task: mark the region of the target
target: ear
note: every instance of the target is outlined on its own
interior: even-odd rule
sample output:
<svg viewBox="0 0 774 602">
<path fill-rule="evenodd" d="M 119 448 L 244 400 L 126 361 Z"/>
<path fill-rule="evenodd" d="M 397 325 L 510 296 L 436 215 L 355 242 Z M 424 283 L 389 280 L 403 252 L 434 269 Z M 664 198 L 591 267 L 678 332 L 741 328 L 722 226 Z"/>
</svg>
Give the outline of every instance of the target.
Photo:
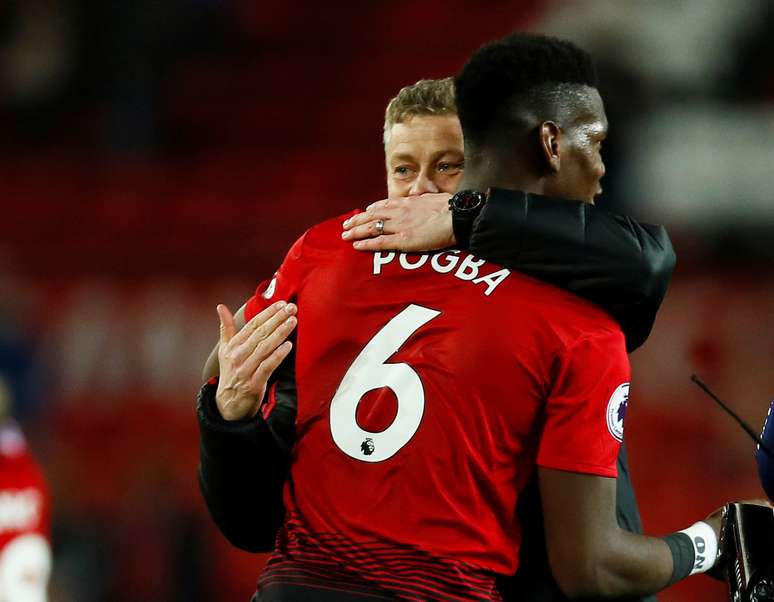
<svg viewBox="0 0 774 602">
<path fill-rule="evenodd" d="M 560 167 L 560 150 L 561 130 L 557 124 L 551 121 L 545 121 L 539 127 L 539 139 L 543 157 L 549 170 L 555 173 L 559 171 Z"/>
</svg>

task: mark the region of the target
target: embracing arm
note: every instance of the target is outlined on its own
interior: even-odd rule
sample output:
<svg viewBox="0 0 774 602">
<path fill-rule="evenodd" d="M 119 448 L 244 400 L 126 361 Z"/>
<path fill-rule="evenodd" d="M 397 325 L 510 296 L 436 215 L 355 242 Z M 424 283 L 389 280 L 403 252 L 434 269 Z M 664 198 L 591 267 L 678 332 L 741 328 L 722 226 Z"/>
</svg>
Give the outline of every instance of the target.
<svg viewBox="0 0 774 602">
<path fill-rule="evenodd" d="M 589 204 L 494 188 L 470 232 L 454 231 L 448 204 L 449 194 L 427 194 L 415 197 L 389 199 L 377 202 L 344 223 L 343 239 L 352 240 L 355 248 L 364 251 L 396 250 L 403 251 L 430 251 L 454 246 L 467 249 L 478 256 L 559 286 L 599 305 L 614 317 L 625 333 L 628 351 L 633 351 L 646 340 L 668 285 L 675 263 L 675 255 L 664 227 L 641 224 L 630 218 L 612 214 Z M 384 220 L 384 234 L 380 236 L 375 226 L 378 220 Z"/>
<path fill-rule="evenodd" d="M 288 443 L 277 437 L 260 413 L 248 420 L 228 423 L 219 415 L 214 399 L 215 385 L 205 385 L 200 392 L 197 411 L 200 431 L 200 461 L 198 472 L 200 489 L 213 521 L 232 545 L 250 552 L 268 551 L 273 549 L 276 535 L 284 517 L 282 492 L 287 473 L 289 453 Z"/>
<path fill-rule="evenodd" d="M 286 340 L 295 326 L 294 304 L 276 303 L 255 316 L 244 326 L 244 319 L 232 317 L 225 306 L 218 307 L 221 323 L 220 339 L 215 351 L 215 372 L 220 374 L 217 384 L 205 384 L 199 395 L 197 410 L 200 432 L 200 463 L 198 473 L 200 489 L 214 522 L 227 539 L 236 547 L 255 552 L 273 549 L 275 537 L 284 517 L 282 494 L 287 473 L 290 450 L 293 444 L 296 401 L 292 343 Z M 268 404 L 262 412 L 258 411 L 264 402 Z"/>
<path fill-rule="evenodd" d="M 557 285 L 599 305 L 608 311 L 621 326 L 626 336 L 627 349 L 630 353 L 647 339 L 675 266 L 675 255 L 669 238 L 663 226 L 641 224 L 630 218 L 613 214 L 586 203 L 551 198 L 515 191 L 493 189 L 489 199 L 474 224 L 470 239 L 470 251 L 476 255 Z"/>
</svg>

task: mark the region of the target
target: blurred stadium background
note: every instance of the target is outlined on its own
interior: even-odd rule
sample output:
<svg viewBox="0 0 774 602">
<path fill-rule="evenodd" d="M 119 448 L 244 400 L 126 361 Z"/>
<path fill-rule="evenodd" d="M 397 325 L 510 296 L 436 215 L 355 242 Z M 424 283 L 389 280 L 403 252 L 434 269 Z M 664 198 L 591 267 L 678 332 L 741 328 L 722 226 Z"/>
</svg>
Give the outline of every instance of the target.
<svg viewBox="0 0 774 602">
<path fill-rule="evenodd" d="M 196 487 L 197 439 L 194 405 L 200 367 L 217 334 L 216 302 L 238 306 L 278 264 L 288 246 L 309 224 L 384 196 L 381 130 L 385 103 L 399 88 L 420 78 L 450 76 L 478 44 L 516 29 L 544 31 L 572 38 L 596 55 L 612 130 L 604 153 L 608 167 L 602 206 L 668 225 L 678 253 L 679 267 L 650 342 L 632 357 L 635 375 L 627 431 L 634 476 L 646 529 L 659 534 L 682 528 L 731 498 L 758 496 L 751 441 L 688 380 L 695 370 L 757 428 L 774 392 L 774 203 L 774 69 L 774 4 L 765 0 L 492 0 L 482 3 L 470 0 L 315 3 L 289 0 L 267 4 L 250 0 L 6 0 L 0 4 L 0 192 L 3 208 L 0 243 L 0 369 L 13 377 L 16 410 L 47 473 L 54 495 L 54 567 L 52 601 L 247 601 L 263 558 L 232 550 L 209 522 Z M 699 576 L 662 593 L 663 602 L 724 600 L 724 585 Z"/>
</svg>

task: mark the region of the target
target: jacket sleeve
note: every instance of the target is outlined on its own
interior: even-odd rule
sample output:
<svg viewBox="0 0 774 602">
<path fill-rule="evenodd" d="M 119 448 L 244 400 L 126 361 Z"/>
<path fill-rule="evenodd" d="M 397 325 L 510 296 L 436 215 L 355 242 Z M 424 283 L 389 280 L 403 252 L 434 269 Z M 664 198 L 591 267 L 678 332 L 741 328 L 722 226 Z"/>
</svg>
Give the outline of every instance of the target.
<svg viewBox="0 0 774 602">
<path fill-rule="evenodd" d="M 590 204 L 501 189 L 492 189 L 490 197 L 474 224 L 470 240 L 470 251 L 478 256 L 563 288 L 601 306 L 617 320 L 625 334 L 627 351 L 631 352 L 643 344 L 649 335 L 675 266 L 676 256 L 664 226 L 641 224 L 629 217 L 612 214 Z"/>
<path fill-rule="evenodd" d="M 271 551 L 274 547 L 275 540 L 284 518 L 283 490 L 288 472 L 290 453 L 295 439 L 296 395 L 295 382 L 292 372 L 293 361 L 289 356 L 277 372 L 277 378 L 271 383 L 262 409 L 251 420 L 228 422 L 221 417 L 215 404 L 216 384 L 205 384 L 199 393 L 197 410 L 200 433 L 200 461 L 198 472 L 200 489 L 211 516 L 219 529 L 233 546 L 251 552 Z"/>
</svg>

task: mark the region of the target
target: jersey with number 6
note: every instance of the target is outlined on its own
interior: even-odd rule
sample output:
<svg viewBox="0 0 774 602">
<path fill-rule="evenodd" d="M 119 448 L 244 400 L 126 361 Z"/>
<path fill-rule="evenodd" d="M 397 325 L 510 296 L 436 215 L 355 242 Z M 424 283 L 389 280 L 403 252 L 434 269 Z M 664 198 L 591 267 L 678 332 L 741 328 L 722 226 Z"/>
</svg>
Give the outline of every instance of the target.
<svg viewBox="0 0 774 602">
<path fill-rule="evenodd" d="M 536 465 L 614 478 L 628 395 L 629 368 L 623 335 L 614 320 L 597 307 L 559 289 L 456 250 L 427 254 L 359 253 L 340 238 L 342 216 L 313 227 L 294 244 L 272 281 L 259 287 L 244 309 L 247 320 L 277 300 L 293 301 L 299 305 L 295 363 L 297 394 L 296 438 L 285 496 L 287 518 L 275 554 L 261 580 L 263 588 L 277 582 L 320 583 L 339 591 L 361 592 L 364 583 L 387 595 L 415 599 L 498 599 L 496 577 L 515 573 L 521 534 L 515 511 L 518 496 Z"/>
</svg>

